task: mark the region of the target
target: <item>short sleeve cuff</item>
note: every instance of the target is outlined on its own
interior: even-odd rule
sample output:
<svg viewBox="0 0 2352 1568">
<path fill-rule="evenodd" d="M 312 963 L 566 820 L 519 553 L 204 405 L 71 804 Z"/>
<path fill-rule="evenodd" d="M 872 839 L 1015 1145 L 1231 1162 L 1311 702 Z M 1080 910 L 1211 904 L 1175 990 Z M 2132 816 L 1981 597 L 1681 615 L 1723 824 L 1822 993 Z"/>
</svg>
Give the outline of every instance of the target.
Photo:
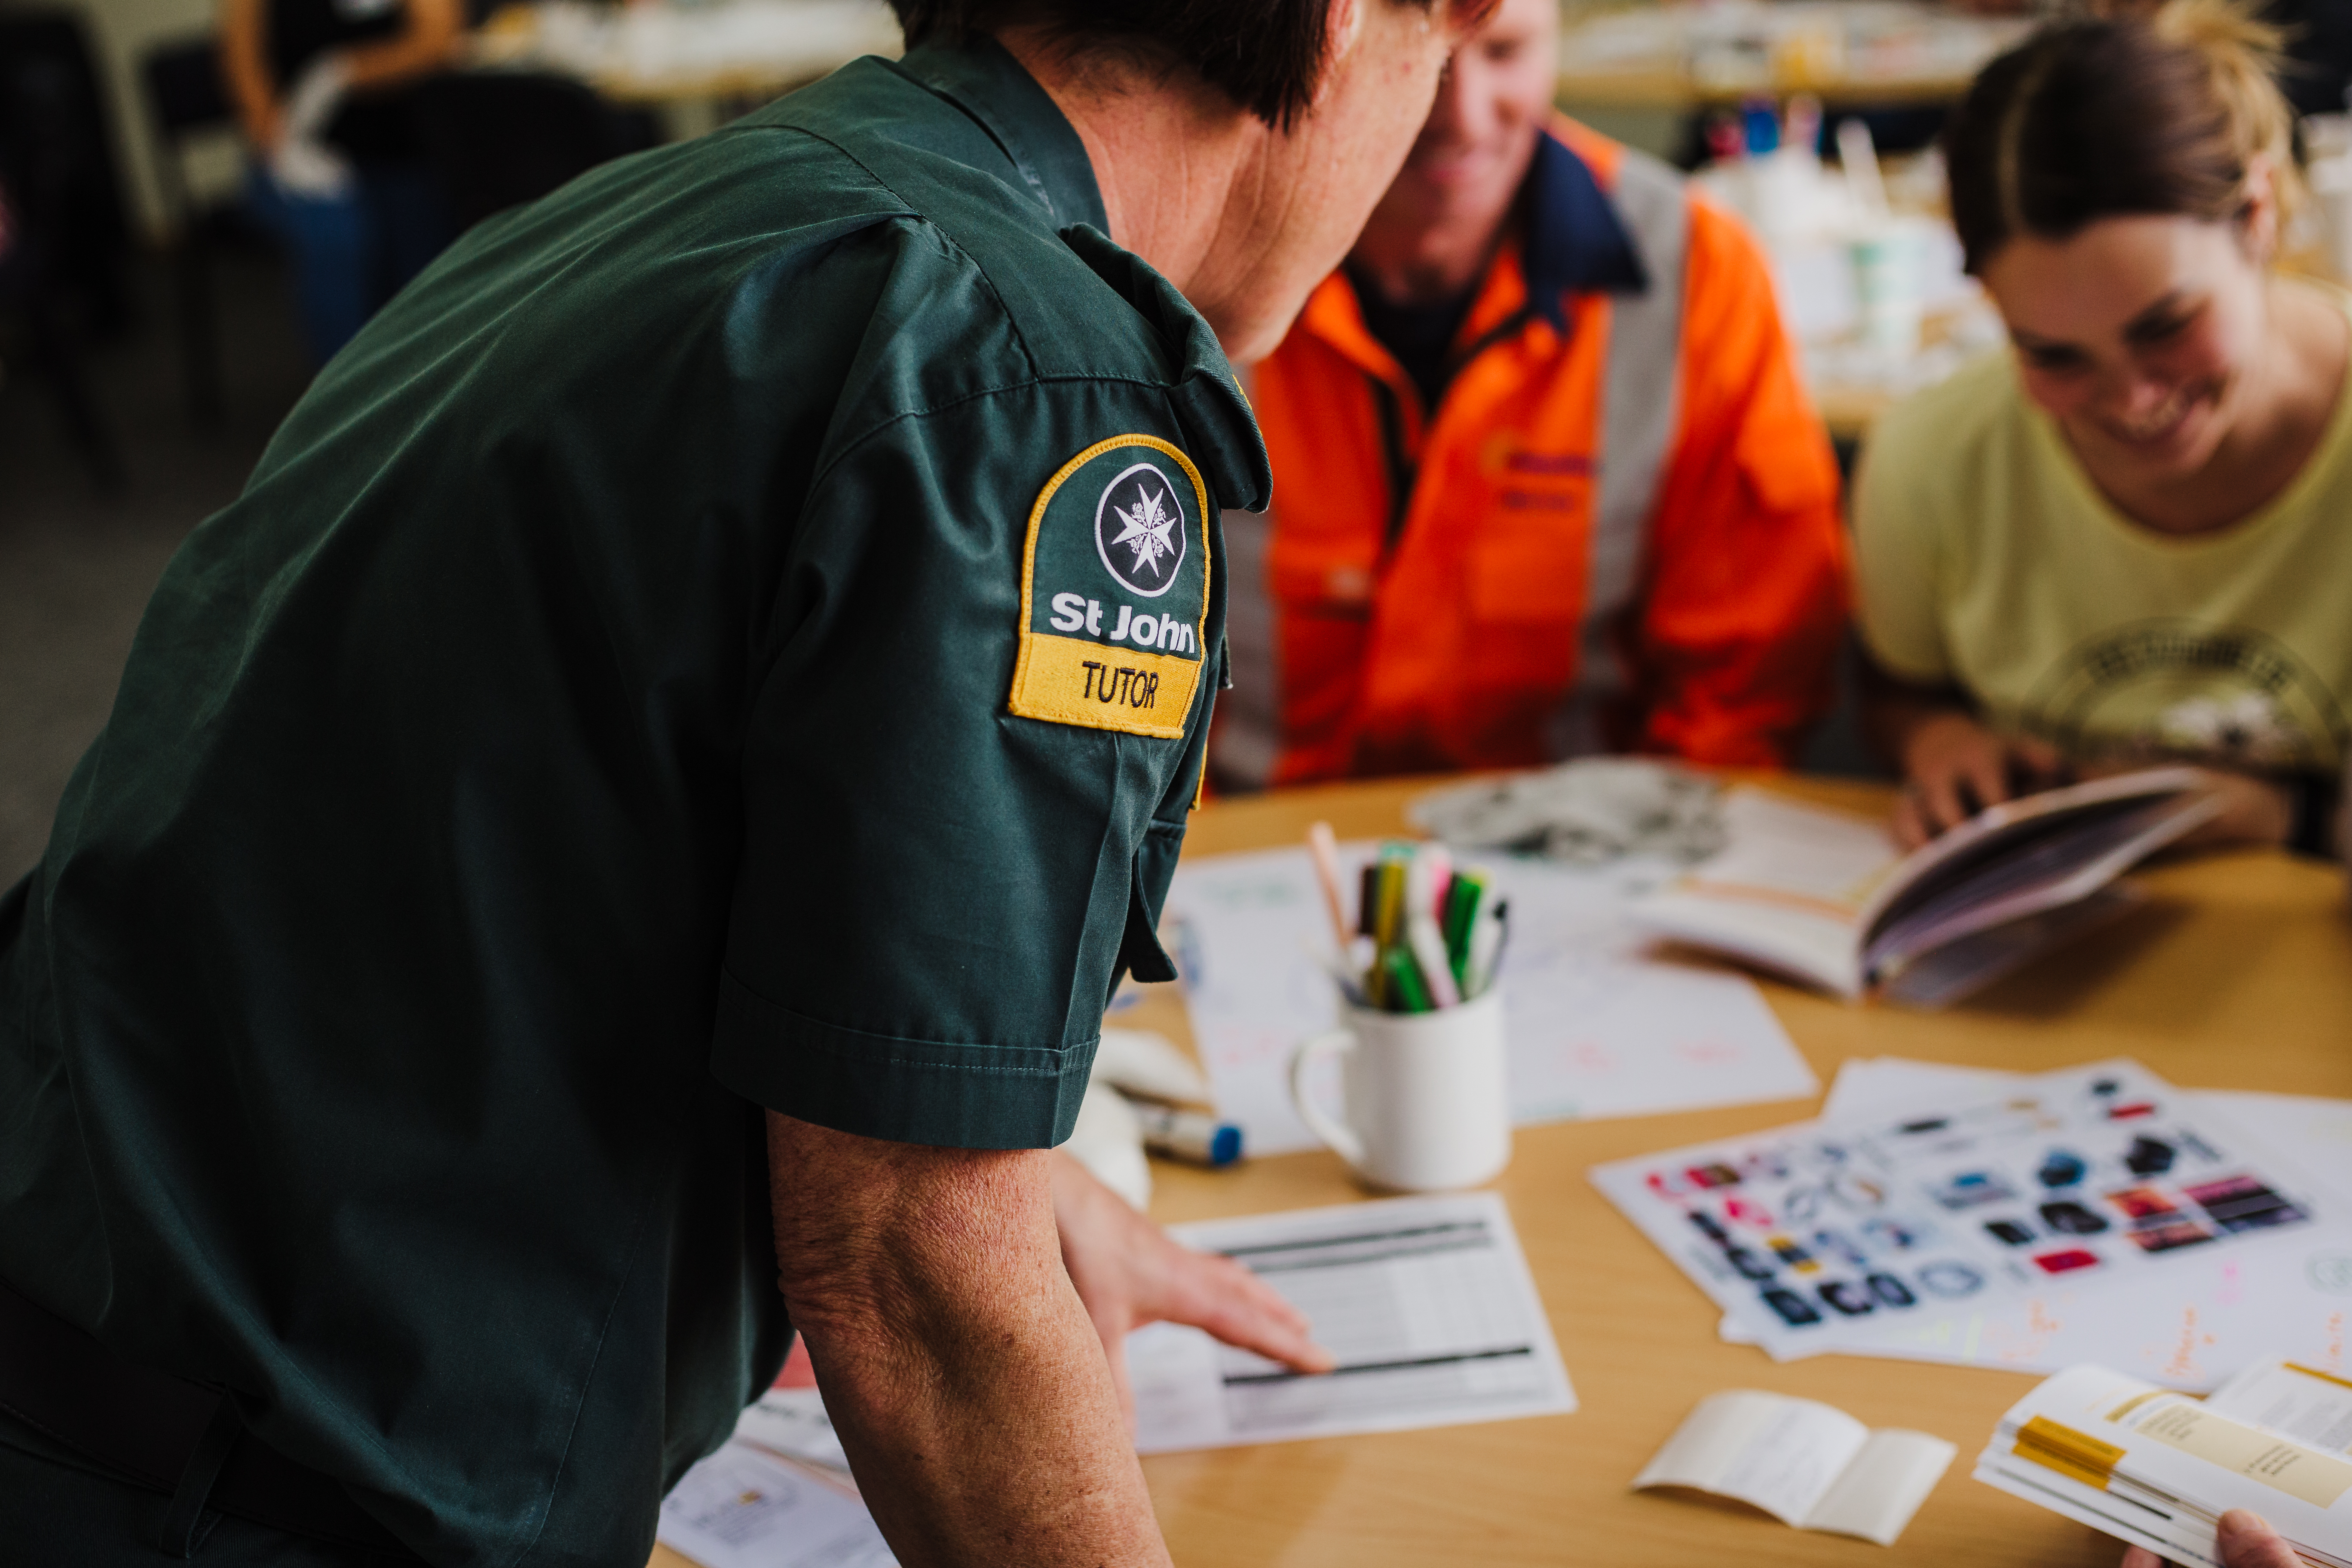
<svg viewBox="0 0 2352 1568">
<path fill-rule="evenodd" d="M 1857 616 L 1856 624 L 1862 647 L 1873 663 L 1888 675 L 1910 685 L 1924 688 L 1939 688 L 1951 684 L 1954 679 L 1948 665 L 1934 649 L 1906 648 L 1898 651 L 1891 647 L 1883 628 L 1874 626 L 1868 616 Z"/>
<path fill-rule="evenodd" d="M 918 1144 L 973 1149 L 1013 1149 L 1054 1147 L 1069 1138 L 1090 1072 L 1096 1041 L 1063 1047 L 1011 1047 L 920 1040 L 865 1032 L 803 1016 L 754 994 L 730 974 L 722 974 L 710 1064 L 714 1075 L 729 1089 L 781 1113 L 851 1134 Z"/>
</svg>

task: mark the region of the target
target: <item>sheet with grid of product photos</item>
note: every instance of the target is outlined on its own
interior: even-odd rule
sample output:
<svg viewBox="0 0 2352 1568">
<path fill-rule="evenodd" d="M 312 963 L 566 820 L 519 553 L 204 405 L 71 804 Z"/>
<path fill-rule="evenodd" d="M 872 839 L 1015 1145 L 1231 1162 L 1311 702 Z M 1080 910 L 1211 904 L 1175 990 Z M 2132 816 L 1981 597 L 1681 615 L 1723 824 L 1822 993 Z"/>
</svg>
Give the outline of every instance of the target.
<svg viewBox="0 0 2352 1568">
<path fill-rule="evenodd" d="M 1940 1090 L 1910 1108 L 1807 1122 L 1594 1168 L 1595 1185 L 1727 1312 L 1726 1337 L 1759 1343 L 1780 1360 L 1832 1351 L 1883 1354 L 1898 1327 L 2008 1310 L 2063 1287 L 2081 1295 L 2136 1290 L 2223 1254 L 2250 1255 L 2336 1228 L 2343 1204 L 2213 1109 L 2126 1060 L 2010 1079 L 1970 1095 Z"/>
</svg>

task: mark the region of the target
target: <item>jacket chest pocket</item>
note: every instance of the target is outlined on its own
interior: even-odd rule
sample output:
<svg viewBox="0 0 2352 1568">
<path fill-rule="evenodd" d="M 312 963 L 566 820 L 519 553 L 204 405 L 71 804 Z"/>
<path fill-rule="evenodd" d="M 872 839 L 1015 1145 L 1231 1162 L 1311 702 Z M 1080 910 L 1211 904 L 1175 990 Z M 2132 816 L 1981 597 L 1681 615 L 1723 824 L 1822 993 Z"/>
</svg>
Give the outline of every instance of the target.
<svg viewBox="0 0 2352 1568">
<path fill-rule="evenodd" d="M 1502 490 L 1468 545 L 1465 562 L 1465 596 L 1471 618 L 1483 626 L 1574 625 L 1580 620 L 1586 599 L 1591 485 L 1589 478 Z"/>
</svg>

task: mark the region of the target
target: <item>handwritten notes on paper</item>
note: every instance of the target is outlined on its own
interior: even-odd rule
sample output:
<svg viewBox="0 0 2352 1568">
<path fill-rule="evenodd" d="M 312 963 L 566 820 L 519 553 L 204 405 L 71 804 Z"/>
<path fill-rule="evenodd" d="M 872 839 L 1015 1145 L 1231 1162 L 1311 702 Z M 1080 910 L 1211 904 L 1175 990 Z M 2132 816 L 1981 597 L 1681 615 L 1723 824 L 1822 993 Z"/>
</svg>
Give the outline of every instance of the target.
<svg viewBox="0 0 2352 1568">
<path fill-rule="evenodd" d="M 1662 864 L 1624 865 L 1595 869 L 1501 858 L 1493 864 L 1512 912 L 1500 980 L 1507 1001 L 1514 1120 L 1523 1124 L 1809 1097 L 1820 1087 L 1753 984 L 1738 974 L 1642 957 L 1646 939 L 1622 919 L 1630 894 L 1665 873 Z M 1189 861 L 1179 868 L 1166 913 L 1198 1045 L 1223 1114 L 1243 1125 L 1251 1152 L 1276 1153 L 1318 1146 L 1292 1108 L 1286 1079 L 1290 1052 L 1300 1040 L 1334 1026 L 1340 1007 L 1324 961 L 1337 951 L 1307 852 L 1286 849 Z M 1342 870 L 1350 877 L 1372 854 L 1371 845 L 1342 846 Z"/>
<path fill-rule="evenodd" d="M 2205 1390 L 2258 1357 L 2277 1354 L 2340 1376 L 2352 1372 L 2352 1226 L 2333 1222 L 2263 1250 L 2183 1256 L 2163 1277 L 2162 1287 L 2118 1291 L 2058 1282 L 2018 1302 L 1903 1324 L 1859 1353 L 2048 1372 L 2094 1361 L 2165 1386 Z M 2352 1169 L 2352 1101 L 2242 1091 L 2191 1090 L 2185 1096 L 2200 1112 L 2217 1118 L 2273 1164 L 2305 1179 L 2329 1181 Z M 2014 1081 L 2008 1074 L 1880 1058 L 1847 1063 L 1824 1106 L 1825 1120 L 1864 1116 L 1937 1096 L 1975 1096 Z"/>
</svg>

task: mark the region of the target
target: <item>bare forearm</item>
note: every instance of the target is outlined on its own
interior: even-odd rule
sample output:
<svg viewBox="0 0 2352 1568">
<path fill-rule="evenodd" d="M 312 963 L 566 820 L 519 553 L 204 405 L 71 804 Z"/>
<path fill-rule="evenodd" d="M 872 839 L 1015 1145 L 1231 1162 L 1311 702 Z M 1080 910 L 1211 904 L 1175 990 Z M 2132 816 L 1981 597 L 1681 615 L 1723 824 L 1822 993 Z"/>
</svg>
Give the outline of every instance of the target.
<svg viewBox="0 0 2352 1568">
<path fill-rule="evenodd" d="M 1118 1405 L 1103 1347 L 1061 1265 L 1045 1152 L 968 1154 L 907 1149 L 905 1161 L 873 1163 L 871 1144 L 771 1117 L 782 1286 L 866 1500 L 900 1561 L 910 1568 L 951 1564 L 1164 1564 L 1167 1560 Z M 943 1200 L 932 1165 L 955 1160 L 960 1174 Z"/>
<path fill-rule="evenodd" d="M 391 85 L 438 69 L 455 58 L 464 22 L 459 0 L 407 0 L 405 25 L 399 33 L 384 40 L 346 47 L 341 57 L 351 88 L 361 89 Z"/>
<path fill-rule="evenodd" d="M 220 62 L 223 79 L 242 128 L 250 144 L 265 152 L 275 145 L 280 130 L 280 107 L 265 56 L 260 0 L 227 0 L 221 16 Z"/>
</svg>

